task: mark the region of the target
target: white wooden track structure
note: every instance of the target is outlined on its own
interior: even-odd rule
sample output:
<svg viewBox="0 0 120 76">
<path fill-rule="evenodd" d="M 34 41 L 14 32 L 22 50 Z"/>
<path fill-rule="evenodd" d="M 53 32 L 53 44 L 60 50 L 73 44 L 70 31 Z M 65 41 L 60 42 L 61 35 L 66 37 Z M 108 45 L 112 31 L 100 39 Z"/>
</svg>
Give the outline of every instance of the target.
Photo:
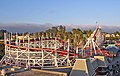
<svg viewBox="0 0 120 76">
<path fill-rule="evenodd" d="M 18 66 L 30 68 L 28 67 L 52 67 L 67 66 L 71 66 L 74 58 L 75 58 L 74 53 L 70 53 L 69 50 L 70 50 L 69 47 L 69 38 L 67 42 L 61 40 L 56 38 L 45 38 L 41 37 L 35 38 L 30 38 L 30 36 L 28 35 L 24 36 L 24 34 L 22 39 L 20 39 L 19 40 L 18 35 L 17 32 L 15 38 L 13 41 L 12 36 L 13 38 L 12 33 L 7 34 L 6 32 L 4 35 L 5 52 L 5 54 L 3 58 L 2 58 L 0 63 L 2 64 Z M 62 47 L 65 49 L 60 49 Z"/>
</svg>

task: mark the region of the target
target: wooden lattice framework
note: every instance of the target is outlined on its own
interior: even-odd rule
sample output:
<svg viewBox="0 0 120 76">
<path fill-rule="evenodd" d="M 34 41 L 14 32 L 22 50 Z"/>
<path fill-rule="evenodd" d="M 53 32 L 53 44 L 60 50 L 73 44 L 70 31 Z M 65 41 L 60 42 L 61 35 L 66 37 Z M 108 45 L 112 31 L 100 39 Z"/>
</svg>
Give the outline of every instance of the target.
<svg viewBox="0 0 120 76">
<path fill-rule="evenodd" d="M 19 66 L 28 67 L 52 67 L 67 66 L 71 66 L 72 60 L 73 59 L 75 58 L 74 54 L 70 53 L 69 52 L 69 38 L 67 42 L 59 40 L 60 39 L 55 38 L 51 38 L 47 39 L 48 38 L 39 37 L 38 39 L 34 38 L 30 38 L 30 36 L 28 35 L 24 36 L 24 34 L 22 39 L 20 39 L 18 38 L 18 34 L 16 33 L 14 41 L 12 38 L 12 33 L 7 34 L 6 32 L 4 35 L 5 52 L 5 54 L 3 58 L 2 58 L 0 63 L 3 64 Z M 65 48 L 61 50 L 60 47 L 64 47 Z"/>
</svg>

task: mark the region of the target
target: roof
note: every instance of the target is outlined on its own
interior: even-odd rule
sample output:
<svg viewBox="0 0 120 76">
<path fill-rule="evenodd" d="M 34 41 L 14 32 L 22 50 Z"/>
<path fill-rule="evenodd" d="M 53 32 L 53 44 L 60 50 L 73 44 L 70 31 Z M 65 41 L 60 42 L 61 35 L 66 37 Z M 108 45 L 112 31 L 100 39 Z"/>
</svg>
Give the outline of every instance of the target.
<svg viewBox="0 0 120 76">
<path fill-rule="evenodd" d="M 95 71 L 98 67 L 104 67 L 108 66 L 109 63 L 108 62 L 107 58 L 103 56 L 96 56 L 93 58 L 81 59 L 77 59 L 74 65 L 70 74 L 70 76 L 94 76 L 96 74 Z"/>
<path fill-rule="evenodd" d="M 93 76 L 95 73 L 95 71 L 90 60 L 91 59 L 77 59 L 74 65 L 70 74 L 70 76 Z"/>
<path fill-rule="evenodd" d="M 112 52 L 116 54 L 119 50 L 119 48 L 114 45 L 112 46 L 107 46 L 106 49 L 110 52 Z"/>
<path fill-rule="evenodd" d="M 98 66 L 108 66 L 109 65 L 108 60 L 108 58 L 104 56 L 94 56 L 95 59 L 97 59 Z"/>
<path fill-rule="evenodd" d="M 114 57 L 112 61 L 108 67 L 110 69 L 112 69 L 112 65 L 115 65 L 117 61 L 120 61 L 120 57 Z"/>
</svg>

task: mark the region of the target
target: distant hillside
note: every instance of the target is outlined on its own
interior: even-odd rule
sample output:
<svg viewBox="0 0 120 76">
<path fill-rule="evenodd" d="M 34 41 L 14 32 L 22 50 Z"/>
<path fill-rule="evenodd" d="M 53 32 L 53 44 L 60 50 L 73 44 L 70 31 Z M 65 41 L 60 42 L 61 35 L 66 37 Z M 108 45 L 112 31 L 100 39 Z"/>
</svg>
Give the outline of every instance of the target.
<svg viewBox="0 0 120 76">
<path fill-rule="evenodd" d="M 82 30 L 90 30 L 88 29 L 96 30 L 94 29 L 98 26 L 96 25 L 67 25 L 67 30 L 69 31 L 73 29 L 71 28 L 80 28 Z M 120 33 L 120 26 L 112 26 L 104 25 L 100 25 L 100 26 L 102 30 L 102 32 L 112 33 L 116 31 L 119 31 Z"/>
<path fill-rule="evenodd" d="M 42 24 L 35 24 L 21 23 L 5 23 L 7 24 L 3 23 L 0 23 L 0 29 L 2 29 L 6 30 L 10 32 L 21 32 L 19 33 L 26 32 L 38 32 L 48 30 L 46 29 L 53 27 L 51 26 L 56 26 L 58 25 L 48 24 L 50 23 Z M 98 26 L 94 25 L 65 25 L 67 30 L 67 31 L 71 31 L 73 27 L 74 28 L 80 28 L 81 30 L 85 30 L 92 29 L 93 30 Z M 105 32 L 112 33 L 110 32 L 120 31 L 120 27 L 118 26 L 109 26 L 101 25 L 102 31 Z"/>
<path fill-rule="evenodd" d="M 2 24 L 4 23 L 0 23 L 0 29 L 4 29 L 10 32 L 21 32 L 19 33 L 26 32 L 34 32 L 43 31 L 49 28 L 50 27 L 52 27 L 52 24 L 32 24 L 22 23 L 24 24 L 20 23 L 19 24 L 17 23 L 4 24 L 6 23 Z"/>
</svg>

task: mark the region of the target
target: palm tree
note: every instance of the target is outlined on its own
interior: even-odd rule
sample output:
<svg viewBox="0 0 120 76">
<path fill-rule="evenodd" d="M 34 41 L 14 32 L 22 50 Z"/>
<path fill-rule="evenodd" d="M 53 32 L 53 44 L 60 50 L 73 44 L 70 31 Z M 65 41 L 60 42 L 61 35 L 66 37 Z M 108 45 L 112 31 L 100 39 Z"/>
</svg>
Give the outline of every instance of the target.
<svg viewBox="0 0 120 76">
<path fill-rule="evenodd" d="M 58 25 L 58 30 L 57 35 L 61 38 L 59 39 L 64 39 L 65 27 L 65 26 L 60 25 L 59 27 Z"/>
<path fill-rule="evenodd" d="M 88 38 L 89 37 L 90 37 L 93 32 L 91 29 L 86 32 Z"/>
<path fill-rule="evenodd" d="M 58 31 L 57 27 L 52 27 L 51 31 L 52 37 L 56 37 Z"/>
<path fill-rule="evenodd" d="M 70 33 L 69 32 L 65 32 L 64 35 L 64 39 L 66 42 L 68 38 L 69 40 L 69 35 Z"/>
<path fill-rule="evenodd" d="M 82 39 L 83 41 L 83 31 L 82 33 L 81 29 L 78 28 L 77 31 L 78 41 L 79 43 Z"/>
<path fill-rule="evenodd" d="M 73 47 L 77 46 L 76 45 L 76 34 L 77 30 L 74 28 L 72 29 L 73 37 Z"/>
<path fill-rule="evenodd" d="M 74 48 L 82 39 L 83 41 L 83 33 L 78 27 L 77 29 L 73 28 L 72 30 L 73 36 L 73 42 Z"/>
</svg>

